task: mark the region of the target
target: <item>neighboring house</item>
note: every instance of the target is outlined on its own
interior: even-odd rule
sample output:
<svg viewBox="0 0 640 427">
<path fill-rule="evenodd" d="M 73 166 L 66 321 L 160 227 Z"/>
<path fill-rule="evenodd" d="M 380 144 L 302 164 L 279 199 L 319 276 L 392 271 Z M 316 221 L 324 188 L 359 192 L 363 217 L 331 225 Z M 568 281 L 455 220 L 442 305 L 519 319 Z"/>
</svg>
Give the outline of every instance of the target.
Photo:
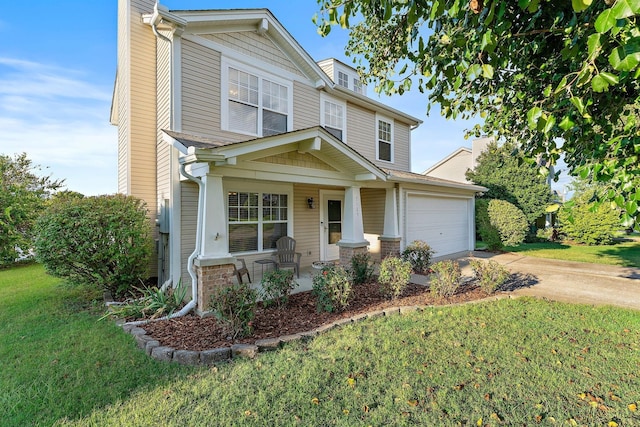
<svg viewBox="0 0 640 427">
<path fill-rule="evenodd" d="M 353 254 L 370 251 L 376 259 L 401 250 L 413 240 L 423 239 L 434 248 L 438 257 L 474 249 L 474 195 L 485 188 L 410 173 L 410 133 L 421 121 L 366 97 L 366 90 L 353 68 L 331 59 L 316 63 L 267 9 L 170 11 L 151 0 L 120 0 L 118 6 L 118 65 L 111 120 L 119 129 L 118 191 L 145 199 L 157 226 L 159 281 L 192 282 L 193 304 L 200 312 L 205 311 L 213 288 L 233 283 L 236 258 L 243 258 L 248 266 L 257 260 L 270 258 L 278 238 L 287 235 L 296 239 L 303 270 L 317 260 L 338 260 L 347 264 Z"/>
<path fill-rule="evenodd" d="M 461 147 L 422 173 L 427 176 L 459 182 L 470 183 L 466 178 L 466 171 L 475 169 L 478 157 L 486 148 L 493 138 L 484 137 L 472 140 L 472 148 Z"/>
</svg>

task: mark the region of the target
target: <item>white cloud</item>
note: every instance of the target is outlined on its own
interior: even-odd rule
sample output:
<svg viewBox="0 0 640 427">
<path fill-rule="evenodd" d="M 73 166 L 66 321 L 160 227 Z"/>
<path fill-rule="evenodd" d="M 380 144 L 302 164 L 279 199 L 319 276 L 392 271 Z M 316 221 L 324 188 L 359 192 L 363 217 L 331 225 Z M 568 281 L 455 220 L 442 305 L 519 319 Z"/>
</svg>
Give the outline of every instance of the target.
<svg viewBox="0 0 640 427">
<path fill-rule="evenodd" d="M 43 173 L 50 174 L 57 179 L 66 179 L 67 188 L 86 194 L 114 193 L 116 189 L 117 129 L 109 124 L 109 115 L 111 88 L 100 87 L 83 79 L 83 73 L 74 70 L 0 56 L 0 128 L 2 132 L 0 139 L 0 152 L 6 154 L 26 152 L 30 159 L 46 168 Z"/>
</svg>

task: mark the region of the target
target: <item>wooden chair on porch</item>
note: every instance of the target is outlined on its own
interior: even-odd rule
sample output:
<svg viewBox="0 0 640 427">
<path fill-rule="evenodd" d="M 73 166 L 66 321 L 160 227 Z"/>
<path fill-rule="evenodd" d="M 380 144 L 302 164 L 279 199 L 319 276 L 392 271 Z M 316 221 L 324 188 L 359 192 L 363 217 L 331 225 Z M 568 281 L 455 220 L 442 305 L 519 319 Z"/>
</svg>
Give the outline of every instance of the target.
<svg viewBox="0 0 640 427">
<path fill-rule="evenodd" d="M 276 252 L 274 255 L 274 260 L 278 269 L 283 268 L 293 268 L 298 278 L 300 277 L 300 265 L 301 253 L 295 251 L 296 247 L 296 240 L 288 236 L 284 236 L 276 241 Z"/>
<path fill-rule="evenodd" d="M 238 261 L 242 264 L 241 268 L 237 268 L 237 267 L 234 263 L 234 272 L 237 277 L 238 281 L 239 284 L 243 284 L 243 279 L 242 277 L 245 273 L 248 279 L 248 283 L 251 283 L 251 278 L 244 259 L 238 258 Z"/>
</svg>

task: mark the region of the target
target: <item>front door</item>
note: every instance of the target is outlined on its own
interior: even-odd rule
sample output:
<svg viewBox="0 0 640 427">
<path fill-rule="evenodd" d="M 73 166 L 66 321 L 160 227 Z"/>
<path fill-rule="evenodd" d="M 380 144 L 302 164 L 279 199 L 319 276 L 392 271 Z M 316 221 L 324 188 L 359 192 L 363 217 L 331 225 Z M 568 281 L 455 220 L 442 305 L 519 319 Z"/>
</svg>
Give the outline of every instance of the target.
<svg viewBox="0 0 640 427">
<path fill-rule="evenodd" d="M 321 256 L 323 261 L 335 260 L 339 259 L 339 248 L 336 243 L 342 239 L 342 229 L 344 202 L 344 192 L 322 192 L 321 197 L 322 204 L 321 215 Z"/>
</svg>

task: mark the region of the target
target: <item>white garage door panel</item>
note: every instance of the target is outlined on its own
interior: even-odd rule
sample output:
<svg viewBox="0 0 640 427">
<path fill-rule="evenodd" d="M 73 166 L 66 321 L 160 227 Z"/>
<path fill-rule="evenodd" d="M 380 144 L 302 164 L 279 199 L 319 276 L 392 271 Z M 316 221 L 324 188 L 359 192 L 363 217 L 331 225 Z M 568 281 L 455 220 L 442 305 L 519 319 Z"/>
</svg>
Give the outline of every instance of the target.
<svg viewBox="0 0 640 427">
<path fill-rule="evenodd" d="M 435 250 L 435 256 L 441 256 L 469 250 L 469 245 L 471 228 L 469 222 L 469 204 L 467 199 L 453 198 L 411 194 L 407 198 L 407 228 L 407 244 L 414 240 L 423 240 Z"/>
</svg>

